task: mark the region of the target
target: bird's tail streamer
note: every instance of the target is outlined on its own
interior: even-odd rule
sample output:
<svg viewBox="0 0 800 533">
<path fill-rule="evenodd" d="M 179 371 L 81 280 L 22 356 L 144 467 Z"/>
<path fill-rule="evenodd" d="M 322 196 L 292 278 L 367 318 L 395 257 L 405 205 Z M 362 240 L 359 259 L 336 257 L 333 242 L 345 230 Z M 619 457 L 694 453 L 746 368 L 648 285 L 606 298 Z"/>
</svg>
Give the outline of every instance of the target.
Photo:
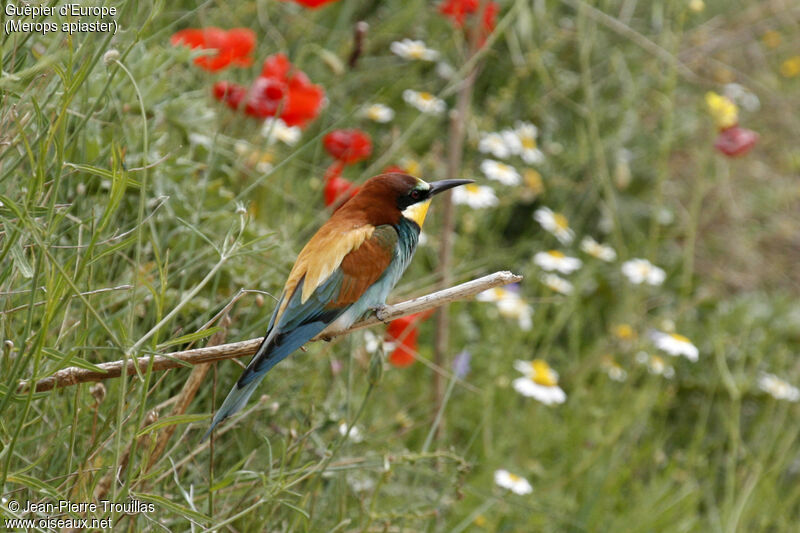
<svg viewBox="0 0 800 533">
<path fill-rule="evenodd" d="M 201 442 L 208 438 L 214 428 L 226 419 L 232 416 L 242 408 L 248 401 L 260 382 L 260 379 L 254 379 L 240 386 L 241 379 L 234 385 L 228 394 L 219 410 L 215 414 L 209 428 L 202 438 Z M 251 364 L 268 349 L 270 340 L 268 335 L 262 342 L 257 351 L 251 360 Z"/>
</svg>

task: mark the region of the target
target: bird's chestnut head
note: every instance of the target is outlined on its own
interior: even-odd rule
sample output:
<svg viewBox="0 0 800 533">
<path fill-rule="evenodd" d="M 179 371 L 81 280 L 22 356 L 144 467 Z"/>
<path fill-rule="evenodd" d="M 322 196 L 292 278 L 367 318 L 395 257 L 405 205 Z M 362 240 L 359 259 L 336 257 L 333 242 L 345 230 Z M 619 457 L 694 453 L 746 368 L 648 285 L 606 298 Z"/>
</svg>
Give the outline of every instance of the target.
<svg viewBox="0 0 800 533">
<path fill-rule="evenodd" d="M 431 198 L 437 194 L 457 186 L 474 182 L 462 179 L 436 181 L 431 183 L 407 174 L 393 172 L 380 175 L 367 180 L 359 192 L 348 204 L 353 203 L 353 208 L 368 209 L 373 213 L 371 223 L 398 223 L 400 216 L 412 221 L 421 228 L 424 221 Z M 385 222 L 376 219 L 389 217 Z"/>
</svg>

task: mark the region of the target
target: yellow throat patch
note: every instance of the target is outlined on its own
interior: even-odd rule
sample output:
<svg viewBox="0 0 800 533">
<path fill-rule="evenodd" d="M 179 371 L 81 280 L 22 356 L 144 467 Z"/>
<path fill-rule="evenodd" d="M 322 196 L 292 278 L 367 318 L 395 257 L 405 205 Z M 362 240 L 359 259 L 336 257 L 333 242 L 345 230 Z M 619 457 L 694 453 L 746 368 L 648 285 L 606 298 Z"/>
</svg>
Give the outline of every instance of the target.
<svg viewBox="0 0 800 533">
<path fill-rule="evenodd" d="M 425 201 L 416 203 L 411 205 L 402 211 L 402 216 L 413 221 L 421 228 L 422 228 L 425 219 L 431 200 L 429 199 Z"/>
</svg>

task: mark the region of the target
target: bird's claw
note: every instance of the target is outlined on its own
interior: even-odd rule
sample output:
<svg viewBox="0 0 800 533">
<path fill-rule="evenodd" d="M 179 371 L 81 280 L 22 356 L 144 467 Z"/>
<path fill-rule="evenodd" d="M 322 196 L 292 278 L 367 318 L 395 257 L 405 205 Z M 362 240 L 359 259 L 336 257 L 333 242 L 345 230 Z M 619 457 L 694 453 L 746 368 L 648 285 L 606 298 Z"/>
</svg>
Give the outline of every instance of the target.
<svg viewBox="0 0 800 533">
<path fill-rule="evenodd" d="M 370 308 L 374 313 L 377 319 L 384 323 L 384 324 L 388 324 L 390 320 L 389 317 L 395 309 L 391 305 L 383 305 L 375 306 Z"/>
</svg>

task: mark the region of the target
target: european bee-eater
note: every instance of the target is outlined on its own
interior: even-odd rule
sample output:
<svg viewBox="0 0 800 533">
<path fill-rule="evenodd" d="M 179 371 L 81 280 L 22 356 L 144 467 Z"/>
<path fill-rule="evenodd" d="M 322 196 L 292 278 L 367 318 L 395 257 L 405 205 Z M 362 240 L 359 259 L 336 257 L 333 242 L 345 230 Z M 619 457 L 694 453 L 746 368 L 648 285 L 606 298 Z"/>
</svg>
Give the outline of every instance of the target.
<svg viewBox="0 0 800 533">
<path fill-rule="evenodd" d="M 388 173 L 370 179 L 363 184 L 358 193 L 337 210 L 302 249 L 289 275 L 269 323 L 266 335 L 250 362 L 215 415 L 206 436 L 220 423 L 243 407 L 265 374 L 277 364 L 308 341 L 328 328 L 346 328 L 367 314 L 384 306 L 387 297 L 409 264 L 417 245 L 419 235 L 432 197 L 451 188 L 472 182 L 472 180 L 444 180 L 430 183 L 403 173 Z"/>
</svg>

